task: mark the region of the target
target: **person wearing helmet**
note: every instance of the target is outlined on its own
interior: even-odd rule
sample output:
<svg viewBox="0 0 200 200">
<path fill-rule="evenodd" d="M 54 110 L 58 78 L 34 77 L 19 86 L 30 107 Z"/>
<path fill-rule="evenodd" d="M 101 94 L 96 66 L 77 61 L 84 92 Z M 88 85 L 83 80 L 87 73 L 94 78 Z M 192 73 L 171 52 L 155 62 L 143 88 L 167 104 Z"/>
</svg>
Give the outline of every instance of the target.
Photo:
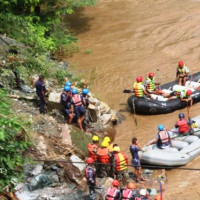
<svg viewBox="0 0 200 200">
<path fill-rule="evenodd" d="M 178 128 L 179 134 L 185 134 L 190 133 L 191 135 L 194 131 L 191 127 L 192 124 L 191 119 L 187 120 L 185 119 L 185 115 L 182 113 L 180 113 L 178 117 L 180 118 L 176 121 L 175 128 Z"/>
<path fill-rule="evenodd" d="M 113 149 L 113 143 L 112 143 L 110 138 L 111 137 L 105 136 L 103 140 L 103 141 L 107 141 L 109 144 L 108 149 L 111 153 Z"/>
<path fill-rule="evenodd" d="M 157 143 L 158 148 L 163 149 L 167 148 L 171 146 L 172 146 L 171 141 L 171 139 L 169 133 L 165 130 L 163 125 L 161 124 L 159 125 L 158 126 L 158 132 L 155 139 L 146 144 L 146 146 L 148 146 L 152 144 Z"/>
<path fill-rule="evenodd" d="M 133 84 L 133 91 L 136 97 L 139 98 L 145 98 L 145 95 L 151 98 L 151 95 L 149 94 L 148 93 L 145 89 L 145 88 L 142 82 L 143 78 L 142 76 L 138 76 L 136 79 L 136 80 Z"/>
<path fill-rule="evenodd" d="M 98 149 L 97 154 L 97 159 L 99 163 L 101 163 L 98 167 L 98 176 L 102 178 L 105 177 L 109 176 L 110 168 L 110 157 L 111 155 L 108 149 L 109 143 L 107 141 L 103 141 L 101 144 L 101 148 Z"/>
<path fill-rule="evenodd" d="M 166 93 L 158 88 L 157 86 L 161 85 L 159 84 L 161 83 L 155 82 L 154 78 L 154 74 L 153 72 L 149 72 L 148 75 L 148 77 L 145 82 L 145 88 L 147 92 L 147 93 L 152 94 L 161 95 L 166 96 Z"/>
<path fill-rule="evenodd" d="M 82 97 L 78 93 L 77 89 L 73 88 L 72 91 L 72 96 L 71 100 L 72 108 L 72 113 L 75 114 L 75 115 L 77 119 L 78 124 L 82 132 L 84 132 L 83 126 L 82 125 L 85 115 L 86 111 L 83 105 L 85 104 L 85 103 Z"/>
<path fill-rule="evenodd" d="M 142 150 L 142 149 L 139 143 L 138 142 L 137 138 L 132 138 L 132 144 L 130 146 L 130 150 L 132 157 L 132 162 L 135 169 L 134 171 L 136 179 L 136 182 L 139 182 L 139 180 L 143 180 L 142 181 L 146 179 L 142 178 L 141 173 L 142 175 L 140 160 L 138 153 L 138 152 Z"/>
<path fill-rule="evenodd" d="M 188 78 L 189 71 L 188 67 L 185 66 L 183 61 L 179 61 L 178 64 L 176 72 L 176 80 L 177 80 L 179 85 L 181 85 L 185 86 L 186 82 Z"/>
<path fill-rule="evenodd" d="M 85 176 L 87 180 L 87 182 L 89 189 L 89 194 L 90 200 L 95 200 L 95 195 L 96 179 L 96 170 L 93 164 L 94 163 L 94 159 L 92 157 L 88 157 L 86 160 L 87 166 L 86 164 L 85 171 Z"/>
<path fill-rule="evenodd" d="M 134 183 L 130 182 L 129 182 L 127 186 L 128 187 L 122 190 L 121 200 L 135 200 L 137 192 L 136 189 L 136 185 Z"/>
<path fill-rule="evenodd" d="M 97 154 L 96 156 L 99 146 L 98 147 L 99 141 L 99 137 L 97 135 L 93 135 L 92 139 L 92 143 L 89 143 L 88 146 L 88 153 L 90 157 L 92 157 L 96 162 L 97 158 Z"/>
<path fill-rule="evenodd" d="M 113 179 L 112 185 L 113 186 L 109 188 L 106 195 L 105 199 L 108 200 L 120 200 L 121 194 L 120 190 L 119 189 L 119 185 L 120 185 L 119 181 L 115 179 L 114 181 Z"/>
<path fill-rule="evenodd" d="M 60 99 L 62 106 L 63 104 L 63 112 L 65 117 L 68 121 L 68 124 L 71 124 L 74 116 L 72 113 L 71 106 L 71 90 L 70 86 L 65 86 L 61 94 L 61 101 Z"/>
<path fill-rule="evenodd" d="M 180 101 L 185 102 L 186 102 L 188 107 L 191 107 L 193 104 L 193 100 L 191 96 L 192 94 L 192 90 L 190 89 L 189 89 L 182 91 L 180 94 Z"/>
<path fill-rule="evenodd" d="M 118 146 L 114 146 L 113 149 L 113 158 L 112 162 L 113 168 L 112 175 L 113 177 L 116 176 L 116 179 L 119 180 L 120 184 L 120 185 L 124 185 L 125 183 L 125 185 L 129 183 L 128 166 L 128 157 L 125 155 L 126 154 L 120 151 L 120 147 Z"/>
</svg>

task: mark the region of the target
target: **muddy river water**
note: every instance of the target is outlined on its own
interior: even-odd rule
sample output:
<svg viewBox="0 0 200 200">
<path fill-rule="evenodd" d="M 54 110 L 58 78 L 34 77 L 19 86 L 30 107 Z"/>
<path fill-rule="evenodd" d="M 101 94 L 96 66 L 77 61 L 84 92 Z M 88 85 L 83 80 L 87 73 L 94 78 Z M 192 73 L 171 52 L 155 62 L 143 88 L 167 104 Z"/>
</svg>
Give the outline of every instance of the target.
<svg viewBox="0 0 200 200">
<path fill-rule="evenodd" d="M 76 16 L 71 24 L 71 28 L 77 33 L 79 38 L 80 52 L 69 60 L 76 65 L 75 71 L 81 72 L 86 79 L 90 82 L 90 90 L 100 99 L 104 101 L 112 108 L 120 112 L 126 118 L 117 128 L 116 142 L 118 143 L 123 151 L 128 151 L 130 142 L 132 137 L 136 136 L 142 145 L 155 136 L 157 125 L 163 123 L 165 127 L 169 128 L 173 127 L 178 115 L 180 111 L 169 114 L 151 116 L 137 115 L 138 126 L 135 125 L 134 116 L 127 107 L 127 99 L 130 94 L 122 94 L 123 89 L 132 89 L 132 84 L 137 75 L 142 75 L 145 79 L 149 71 L 155 72 L 155 78 L 159 79 L 162 84 L 175 79 L 175 69 L 179 60 L 183 60 L 190 70 L 191 74 L 199 71 L 200 51 L 200 0 L 99 0 L 96 6 L 87 8 L 83 10 Z M 200 199 L 199 184 L 200 171 L 186 171 L 174 169 L 167 172 L 168 182 L 165 187 L 165 199 L 175 200 L 192 199 L 196 200 Z M 196 104 L 190 111 L 191 118 L 200 114 L 200 104 Z M 191 167 L 200 168 L 200 156 L 186 166 Z M 181 112 L 187 113 L 185 108 Z"/>
</svg>

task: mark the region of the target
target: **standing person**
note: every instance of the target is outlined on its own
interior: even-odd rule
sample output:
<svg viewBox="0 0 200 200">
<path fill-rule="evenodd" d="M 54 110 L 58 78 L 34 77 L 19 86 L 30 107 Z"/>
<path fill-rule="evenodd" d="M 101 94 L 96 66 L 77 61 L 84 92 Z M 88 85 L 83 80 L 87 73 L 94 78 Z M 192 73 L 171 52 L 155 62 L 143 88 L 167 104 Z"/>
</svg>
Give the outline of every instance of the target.
<svg viewBox="0 0 200 200">
<path fill-rule="evenodd" d="M 75 113 L 75 115 L 77 119 L 78 124 L 81 130 L 82 131 L 84 132 L 82 125 L 82 123 L 84 119 L 86 110 L 85 109 L 83 105 L 84 101 L 82 97 L 78 94 L 77 89 L 73 88 L 72 91 L 72 101 L 71 101 L 73 106 L 72 107 L 72 113 Z"/>
<path fill-rule="evenodd" d="M 118 146 L 114 146 L 113 149 L 113 154 L 114 152 L 112 164 L 113 164 L 113 176 L 116 175 L 116 179 L 119 180 L 120 184 L 123 185 L 127 185 L 129 183 L 128 166 L 127 167 L 128 163 L 128 158 L 124 153 L 120 151 L 120 147 Z"/>
<path fill-rule="evenodd" d="M 152 144 L 157 143 L 157 145 L 160 149 L 164 149 L 169 147 L 172 146 L 171 141 L 171 139 L 169 134 L 165 129 L 164 131 L 164 127 L 161 123 L 159 126 L 158 124 L 158 130 L 159 132 L 157 134 L 155 139 L 146 144 L 146 146 L 148 146 Z"/>
<path fill-rule="evenodd" d="M 133 138 L 132 140 L 132 144 L 130 146 L 130 150 L 132 157 L 132 159 L 133 165 L 135 169 L 134 173 L 135 171 L 136 182 L 140 182 L 138 181 L 140 180 L 144 181 L 145 179 L 141 177 L 142 172 L 141 170 L 141 166 L 140 159 L 138 153 L 138 152 L 142 150 L 142 149 L 139 143 L 138 142 L 137 138 Z"/>
<path fill-rule="evenodd" d="M 87 166 L 86 164 L 85 171 L 85 176 L 87 180 L 87 183 L 89 188 L 90 200 L 95 200 L 95 195 L 96 179 L 96 170 L 94 166 L 93 167 L 94 159 L 90 157 L 89 156 L 86 160 Z"/>
<path fill-rule="evenodd" d="M 185 86 L 186 82 L 188 77 L 189 71 L 188 67 L 185 66 L 183 61 L 179 61 L 178 64 L 176 72 L 176 78 L 178 82 L 179 85 L 181 85 Z"/>
<path fill-rule="evenodd" d="M 41 114 L 45 114 L 47 110 L 47 101 L 45 97 L 45 96 L 47 92 L 44 82 L 44 76 L 42 75 L 40 75 L 38 80 L 35 85 L 36 89 L 36 93 L 37 95 L 40 99 L 40 109 L 39 109 Z"/>
<path fill-rule="evenodd" d="M 92 143 L 89 143 L 88 146 L 88 152 L 89 156 L 93 158 L 95 162 L 97 159 L 97 154 L 99 147 L 98 145 L 99 141 L 99 137 L 97 135 L 93 135 L 92 139 Z"/>
<path fill-rule="evenodd" d="M 105 199 L 108 200 L 120 200 L 121 192 L 120 194 L 119 186 L 120 184 L 118 180 L 113 180 L 112 185 L 113 186 L 109 188 Z"/>
<path fill-rule="evenodd" d="M 121 200 L 135 200 L 137 192 L 136 189 L 136 185 L 131 182 L 129 182 L 129 185 L 128 183 L 127 188 L 122 191 Z"/>
</svg>

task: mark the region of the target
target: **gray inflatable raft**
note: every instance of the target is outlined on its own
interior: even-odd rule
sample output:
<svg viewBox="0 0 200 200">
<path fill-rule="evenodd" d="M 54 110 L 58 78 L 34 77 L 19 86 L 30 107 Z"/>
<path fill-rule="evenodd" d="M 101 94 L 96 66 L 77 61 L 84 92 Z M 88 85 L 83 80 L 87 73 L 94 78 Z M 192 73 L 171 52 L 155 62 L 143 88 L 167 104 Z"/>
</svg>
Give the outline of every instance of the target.
<svg viewBox="0 0 200 200">
<path fill-rule="evenodd" d="M 189 162 L 195 158 L 200 155 L 200 116 L 193 118 L 192 120 L 196 121 L 197 127 L 199 128 L 195 128 L 194 131 L 195 131 L 194 135 L 185 136 L 181 137 L 176 137 L 180 135 L 175 133 L 179 131 L 177 129 L 173 129 L 169 132 L 172 138 L 172 147 L 171 147 L 164 149 L 159 149 L 156 144 L 151 145 L 143 148 L 144 152 L 142 153 L 141 154 L 141 163 L 153 165 L 166 166 L 178 166 L 185 165 Z"/>
</svg>

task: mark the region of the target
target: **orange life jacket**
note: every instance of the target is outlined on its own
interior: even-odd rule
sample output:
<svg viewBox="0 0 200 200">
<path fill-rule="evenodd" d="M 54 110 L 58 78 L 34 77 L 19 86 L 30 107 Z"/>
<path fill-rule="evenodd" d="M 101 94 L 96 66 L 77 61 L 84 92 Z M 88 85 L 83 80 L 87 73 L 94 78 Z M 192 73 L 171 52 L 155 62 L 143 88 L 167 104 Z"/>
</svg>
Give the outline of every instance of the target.
<svg viewBox="0 0 200 200">
<path fill-rule="evenodd" d="M 122 195 L 122 200 L 125 200 L 130 199 L 128 200 L 132 199 L 133 191 L 133 190 L 126 188 L 128 189 L 123 190 Z"/>
<path fill-rule="evenodd" d="M 121 171 L 127 169 L 128 159 L 126 155 L 122 152 L 114 154 L 115 162 L 116 165 L 115 166 L 116 171 Z"/>
<path fill-rule="evenodd" d="M 176 122 L 179 127 L 179 132 L 184 133 L 188 133 L 189 131 L 189 127 L 186 119 L 182 119 L 184 120 L 177 120 L 177 122 Z"/>
<path fill-rule="evenodd" d="M 98 149 L 98 145 L 97 144 L 93 144 L 89 143 L 88 146 L 88 151 L 89 157 L 91 157 L 95 160 L 97 160 L 97 156 L 94 151 L 96 151 L 97 153 Z"/>
<path fill-rule="evenodd" d="M 159 141 L 163 144 L 167 143 L 169 140 L 169 136 L 167 132 L 165 131 L 161 131 L 160 130 L 159 135 L 161 141 Z"/>
<path fill-rule="evenodd" d="M 72 99 L 74 103 L 75 107 L 83 105 L 82 104 L 81 96 L 77 94 L 76 94 L 74 95 L 73 95 Z"/>
<path fill-rule="evenodd" d="M 97 152 L 97 158 L 100 163 L 106 163 L 104 164 L 110 163 L 109 151 L 108 148 L 99 148 Z"/>
<path fill-rule="evenodd" d="M 113 187 L 109 188 L 109 189 L 106 196 L 106 200 L 114 200 L 117 195 L 118 189 L 116 187 Z"/>
</svg>

